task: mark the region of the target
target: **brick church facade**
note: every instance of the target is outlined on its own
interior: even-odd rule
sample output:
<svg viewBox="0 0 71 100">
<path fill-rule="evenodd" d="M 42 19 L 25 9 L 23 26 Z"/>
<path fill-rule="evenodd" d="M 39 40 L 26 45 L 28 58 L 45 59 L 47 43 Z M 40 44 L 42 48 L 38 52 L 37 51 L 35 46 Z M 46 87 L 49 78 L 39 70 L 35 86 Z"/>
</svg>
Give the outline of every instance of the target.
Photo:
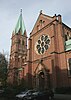
<svg viewBox="0 0 71 100">
<path fill-rule="evenodd" d="M 53 89 L 63 87 L 71 87 L 71 28 L 66 25 L 62 22 L 62 18 L 61 15 L 57 15 L 51 16 L 53 17 L 43 14 L 41 11 L 36 22 L 30 34 L 29 38 L 27 38 L 27 33 L 24 24 L 22 16 L 22 11 L 21 13 L 16 26 L 15 29 L 12 34 L 12 39 L 10 56 L 9 73 L 8 78 L 8 82 L 12 84 L 20 84 L 22 79 L 24 79 L 24 82 L 26 86 L 31 88 L 46 89 L 51 88 Z"/>
</svg>

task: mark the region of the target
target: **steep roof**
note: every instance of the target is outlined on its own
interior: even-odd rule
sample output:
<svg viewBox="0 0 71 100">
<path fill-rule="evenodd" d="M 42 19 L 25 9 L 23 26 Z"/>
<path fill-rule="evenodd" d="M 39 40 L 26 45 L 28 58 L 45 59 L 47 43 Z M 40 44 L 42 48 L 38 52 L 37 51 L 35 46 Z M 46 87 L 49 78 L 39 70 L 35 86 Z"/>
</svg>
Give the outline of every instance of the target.
<svg viewBox="0 0 71 100">
<path fill-rule="evenodd" d="M 17 22 L 16 26 L 14 30 L 14 34 L 17 34 L 20 30 L 23 36 L 25 32 L 26 31 L 24 22 L 22 16 L 22 9 L 21 12 Z"/>
<path fill-rule="evenodd" d="M 48 24 L 53 21 L 53 17 L 46 15 L 42 13 L 42 10 L 41 10 L 39 15 L 33 28 L 30 34 L 31 35 L 36 33 L 39 26 L 41 28 L 39 30 L 43 28 L 41 27 L 40 26 L 40 22 L 42 21 L 46 23 L 42 26 L 44 27 Z"/>
</svg>

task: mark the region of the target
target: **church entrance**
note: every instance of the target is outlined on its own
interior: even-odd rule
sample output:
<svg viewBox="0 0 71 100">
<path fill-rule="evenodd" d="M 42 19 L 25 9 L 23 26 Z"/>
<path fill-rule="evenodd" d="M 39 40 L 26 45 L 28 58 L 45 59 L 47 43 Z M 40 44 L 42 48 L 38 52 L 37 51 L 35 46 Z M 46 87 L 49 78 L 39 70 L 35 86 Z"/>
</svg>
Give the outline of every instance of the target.
<svg viewBox="0 0 71 100">
<path fill-rule="evenodd" d="M 46 69 L 46 66 L 42 63 L 44 62 L 40 62 L 36 68 L 34 72 L 34 81 L 33 79 L 34 83 L 34 88 L 41 90 L 47 89 L 50 88 L 50 76 L 49 69 Z"/>
<path fill-rule="evenodd" d="M 38 76 L 39 80 L 38 78 L 39 82 L 39 88 L 38 86 L 39 90 L 44 90 L 45 84 L 45 77 L 43 72 L 40 72 Z"/>
<path fill-rule="evenodd" d="M 42 70 L 38 72 L 34 78 L 34 86 L 36 89 L 43 90 L 50 88 L 50 77 L 49 73 L 45 72 Z"/>
</svg>

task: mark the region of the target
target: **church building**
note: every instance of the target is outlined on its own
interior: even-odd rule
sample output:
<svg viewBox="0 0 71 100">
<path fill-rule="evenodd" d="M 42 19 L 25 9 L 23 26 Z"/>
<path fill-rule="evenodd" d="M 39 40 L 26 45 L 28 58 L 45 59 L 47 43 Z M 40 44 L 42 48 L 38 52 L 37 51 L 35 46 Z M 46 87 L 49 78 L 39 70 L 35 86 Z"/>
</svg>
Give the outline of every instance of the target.
<svg viewBox="0 0 71 100">
<path fill-rule="evenodd" d="M 51 88 L 53 89 L 63 87 L 71 87 L 71 28 L 64 24 L 62 20 L 62 16 L 59 14 L 60 15 L 49 16 L 45 14 L 41 13 L 43 12 L 41 10 L 40 13 L 32 30 L 30 34 L 29 33 L 29 38 L 27 38 L 27 34 L 26 30 L 22 16 L 22 10 L 21 12 L 18 21 L 14 30 L 12 34 L 12 36 L 11 41 L 12 39 L 11 45 L 10 60 L 9 69 L 8 82 L 12 84 L 20 84 L 22 80 L 24 80 L 24 84 L 25 86 L 30 88 L 45 89 Z"/>
</svg>

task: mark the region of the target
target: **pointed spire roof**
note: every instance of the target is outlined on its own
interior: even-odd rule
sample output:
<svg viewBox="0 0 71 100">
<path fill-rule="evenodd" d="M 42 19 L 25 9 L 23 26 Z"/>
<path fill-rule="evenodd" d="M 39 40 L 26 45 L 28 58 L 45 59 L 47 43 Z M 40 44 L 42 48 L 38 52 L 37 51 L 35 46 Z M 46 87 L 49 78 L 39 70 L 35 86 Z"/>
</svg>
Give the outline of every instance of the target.
<svg viewBox="0 0 71 100">
<path fill-rule="evenodd" d="M 16 26 L 14 30 L 15 35 L 16 34 L 17 34 L 20 30 L 23 36 L 26 30 L 22 16 L 22 8 L 20 14 L 20 15 L 17 22 Z"/>
</svg>

